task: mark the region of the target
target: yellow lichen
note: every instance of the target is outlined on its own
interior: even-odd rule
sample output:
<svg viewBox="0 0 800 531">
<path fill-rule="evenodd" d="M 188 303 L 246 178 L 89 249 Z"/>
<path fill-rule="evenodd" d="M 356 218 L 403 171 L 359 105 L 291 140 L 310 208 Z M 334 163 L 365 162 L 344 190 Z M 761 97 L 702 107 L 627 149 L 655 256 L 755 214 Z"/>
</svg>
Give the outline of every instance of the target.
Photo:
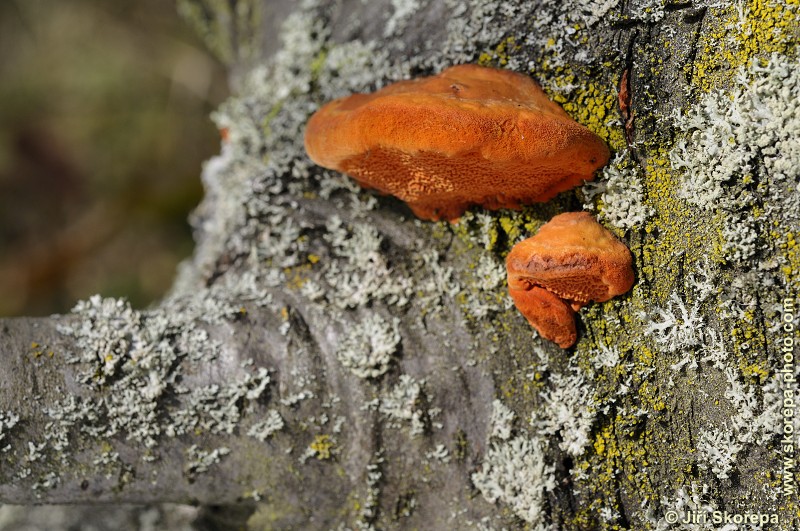
<svg viewBox="0 0 800 531">
<path fill-rule="evenodd" d="M 502 41 L 490 52 L 484 52 L 480 54 L 477 63 L 483 66 L 492 66 L 501 67 L 507 65 L 510 53 L 518 52 L 520 50 L 521 46 L 516 43 L 516 37 L 510 36 Z"/>
<path fill-rule="evenodd" d="M 335 446 L 329 435 L 322 434 L 324 435 L 317 435 L 314 440 L 310 445 L 310 447 L 317 459 L 322 460 L 330 459 L 332 450 Z"/>
<path fill-rule="evenodd" d="M 295 289 L 301 289 L 308 280 L 313 262 L 309 264 L 304 264 L 292 267 L 285 268 L 283 271 L 287 279 L 286 285 Z M 310 257 L 309 260 L 311 262 Z"/>
<path fill-rule="evenodd" d="M 697 58 L 693 65 L 687 65 L 692 75 L 692 84 L 703 92 L 708 92 L 718 87 L 727 85 L 730 78 L 740 67 L 749 65 L 754 58 L 764 58 L 773 53 L 787 54 L 797 37 L 798 28 L 797 19 L 800 0 L 750 0 L 743 3 L 732 3 L 722 8 L 719 14 L 720 24 L 701 33 L 698 48 Z"/>
</svg>

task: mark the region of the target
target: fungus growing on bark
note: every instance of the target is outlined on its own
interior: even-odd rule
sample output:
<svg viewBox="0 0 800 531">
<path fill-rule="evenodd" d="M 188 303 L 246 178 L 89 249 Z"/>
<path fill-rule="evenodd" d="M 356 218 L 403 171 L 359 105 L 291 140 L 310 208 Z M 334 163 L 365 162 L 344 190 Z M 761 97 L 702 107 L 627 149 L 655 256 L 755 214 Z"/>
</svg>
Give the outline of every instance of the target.
<svg viewBox="0 0 800 531">
<path fill-rule="evenodd" d="M 516 306 L 544 338 L 554 341 L 563 348 L 573 345 L 577 338 L 574 313 L 590 301 L 603 302 L 630 290 L 634 281 L 631 255 L 627 247 L 585 212 L 559 214 L 539 229 L 536 235 L 515 245 L 506 259 L 509 292 Z"/>
<path fill-rule="evenodd" d="M 480 205 L 488 209 L 517 208 L 523 204 L 545 201 L 592 178 L 595 171 L 609 160 L 609 151 L 601 139 L 573 120 L 529 77 L 513 72 L 467 64 L 452 67 L 435 76 L 394 83 L 372 94 L 356 94 L 330 102 L 314 114 L 308 122 L 305 134 L 305 145 L 309 157 L 319 165 L 347 173 L 362 185 L 401 198 L 419 218 L 456 220 L 470 205 Z"/>
</svg>

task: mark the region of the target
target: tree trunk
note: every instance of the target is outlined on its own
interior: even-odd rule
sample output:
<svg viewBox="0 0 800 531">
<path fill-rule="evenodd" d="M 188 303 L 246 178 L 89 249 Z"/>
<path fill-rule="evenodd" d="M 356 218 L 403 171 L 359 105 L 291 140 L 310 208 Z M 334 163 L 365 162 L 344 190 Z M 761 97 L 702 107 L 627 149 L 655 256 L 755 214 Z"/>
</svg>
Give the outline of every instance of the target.
<svg viewBox="0 0 800 531">
<path fill-rule="evenodd" d="M 252 529 L 398 528 L 669 529 L 676 518 L 684 529 L 714 529 L 716 518 L 773 523 L 773 529 L 795 529 L 800 522 L 791 466 L 796 446 L 794 332 L 800 261 L 794 238 L 800 227 L 799 75 L 796 55 L 800 10 L 793 2 L 537 1 L 445 0 L 224 3 L 188 0 L 178 4 L 230 65 L 239 93 L 214 116 L 225 137 L 221 155 L 208 162 L 202 175 L 207 195 L 192 217 L 198 243 L 194 257 L 181 268 L 172 293 L 156 308 L 137 312 L 121 301 L 92 298 L 67 316 L 2 320 L 0 410 L 0 500 L 13 503 L 173 502 L 218 505 L 252 504 Z M 302 147 L 306 118 L 326 100 L 471 61 L 530 74 L 571 115 L 603 138 L 617 155 L 592 184 L 519 211 L 472 209 L 456 223 L 419 221 L 400 201 L 362 190 L 348 178 L 312 165 Z M 628 245 L 635 259 L 636 283 L 631 293 L 579 312 L 579 343 L 566 351 L 539 337 L 508 300 L 503 259 L 512 246 L 557 213 L 589 208 Z"/>
</svg>

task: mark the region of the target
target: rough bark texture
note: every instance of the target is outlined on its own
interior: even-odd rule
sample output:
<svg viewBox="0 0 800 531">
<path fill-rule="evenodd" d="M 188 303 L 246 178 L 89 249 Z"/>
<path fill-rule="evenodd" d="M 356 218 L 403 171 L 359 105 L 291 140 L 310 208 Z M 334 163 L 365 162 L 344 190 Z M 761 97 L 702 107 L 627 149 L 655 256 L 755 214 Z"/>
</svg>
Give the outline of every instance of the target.
<svg viewBox="0 0 800 531">
<path fill-rule="evenodd" d="M 684 529 L 715 528 L 713 511 L 775 515 L 775 530 L 797 527 L 797 495 L 786 491 L 784 431 L 798 424 L 780 406 L 796 395 L 792 351 L 800 266 L 797 248 L 800 90 L 796 54 L 800 13 L 796 2 L 540 1 L 342 1 L 334 2 L 183 2 L 181 7 L 231 65 L 240 93 L 214 117 L 228 139 L 203 172 L 207 196 L 193 217 L 199 247 L 161 307 L 140 313 L 117 301 L 95 299 L 80 304 L 71 316 L 1 322 L 0 453 L 0 499 L 7 502 L 195 502 L 203 504 L 257 503 L 249 524 L 256 529 L 404 528 L 669 529 L 672 517 L 693 519 Z M 325 100 L 472 61 L 531 74 L 571 115 L 603 137 L 618 155 L 591 185 L 519 212 L 473 210 L 455 224 L 420 222 L 398 201 L 358 189 L 348 179 L 313 166 L 302 151 L 302 130 L 307 116 Z M 565 351 L 536 337 L 505 295 L 503 259 L 513 244 L 559 212 L 589 208 L 632 249 L 638 282 L 629 295 L 581 310 L 577 347 Z M 281 26 L 265 13 L 291 13 Z"/>
</svg>

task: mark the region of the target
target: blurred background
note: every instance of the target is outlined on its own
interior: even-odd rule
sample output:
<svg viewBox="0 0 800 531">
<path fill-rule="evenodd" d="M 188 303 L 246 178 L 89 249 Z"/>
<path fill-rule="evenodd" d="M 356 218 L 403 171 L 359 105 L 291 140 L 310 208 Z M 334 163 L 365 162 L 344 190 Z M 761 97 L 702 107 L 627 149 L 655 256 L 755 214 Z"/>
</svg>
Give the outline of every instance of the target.
<svg viewBox="0 0 800 531">
<path fill-rule="evenodd" d="M 225 72 L 179 15 L 171 0 L 0 0 L 0 316 L 41 315 L 68 312 L 77 300 L 96 294 L 127 297 L 136 308 L 144 308 L 165 293 L 174 277 L 176 264 L 191 254 L 193 244 L 186 216 L 201 200 L 200 174 L 202 162 L 219 151 L 219 133 L 207 116 L 227 95 Z"/>
</svg>

